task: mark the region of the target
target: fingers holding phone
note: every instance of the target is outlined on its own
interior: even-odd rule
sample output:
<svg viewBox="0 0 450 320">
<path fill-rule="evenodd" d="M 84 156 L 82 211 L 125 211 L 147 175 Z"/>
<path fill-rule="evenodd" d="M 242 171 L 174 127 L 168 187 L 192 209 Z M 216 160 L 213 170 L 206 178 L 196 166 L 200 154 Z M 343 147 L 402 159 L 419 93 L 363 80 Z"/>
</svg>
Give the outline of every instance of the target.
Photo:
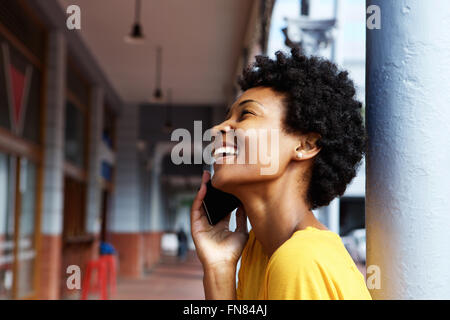
<svg viewBox="0 0 450 320">
<path fill-rule="evenodd" d="M 202 203 L 207 191 L 206 184 L 210 179 L 210 174 L 208 171 L 204 171 L 202 176 L 202 180 L 201 185 L 193 202 L 191 209 L 191 231 L 192 233 L 196 232 L 205 228 L 205 223 L 207 221 L 203 207 Z"/>
<path fill-rule="evenodd" d="M 210 174 L 204 172 L 202 178 L 202 183 L 196 197 L 193 202 L 191 210 L 191 230 L 193 239 L 197 250 L 197 254 L 204 266 L 221 263 L 228 264 L 236 264 L 241 254 L 247 240 L 248 236 L 246 228 L 246 216 L 242 209 L 237 216 L 237 227 L 235 232 L 229 231 L 229 219 L 230 213 L 240 205 L 239 200 L 233 196 L 225 193 L 213 187 L 210 180 Z"/>
</svg>

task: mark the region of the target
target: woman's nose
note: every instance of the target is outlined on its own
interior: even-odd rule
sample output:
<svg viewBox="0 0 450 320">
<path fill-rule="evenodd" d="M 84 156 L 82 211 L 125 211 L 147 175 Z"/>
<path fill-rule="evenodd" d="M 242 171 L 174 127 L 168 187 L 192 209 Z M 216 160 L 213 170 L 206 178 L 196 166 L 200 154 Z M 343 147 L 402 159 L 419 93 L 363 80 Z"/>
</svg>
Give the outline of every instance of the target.
<svg viewBox="0 0 450 320">
<path fill-rule="evenodd" d="M 212 130 L 214 135 L 221 133 L 219 134 L 225 134 L 230 131 L 232 130 L 232 129 L 231 125 L 224 122 L 221 123 L 221 124 L 214 126 Z"/>
</svg>

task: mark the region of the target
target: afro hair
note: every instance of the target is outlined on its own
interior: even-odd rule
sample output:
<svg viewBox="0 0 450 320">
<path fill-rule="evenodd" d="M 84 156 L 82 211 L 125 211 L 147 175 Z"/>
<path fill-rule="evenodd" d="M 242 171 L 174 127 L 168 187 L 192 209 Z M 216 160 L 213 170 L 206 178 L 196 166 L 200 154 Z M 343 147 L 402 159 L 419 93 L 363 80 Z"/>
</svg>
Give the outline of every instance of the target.
<svg viewBox="0 0 450 320">
<path fill-rule="evenodd" d="M 348 77 L 348 72 L 338 70 L 337 66 L 328 60 L 315 56 L 305 56 L 300 48 L 292 48 L 290 57 L 280 51 L 276 51 L 276 61 L 264 55 L 256 56 L 253 64 L 245 68 L 242 74 L 238 79 L 238 83 L 243 91 L 256 87 L 269 87 L 278 92 L 284 94 L 286 108 L 284 118 L 284 128 L 286 132 L 302 134 L 313 132 L 321 134 L 315 145 L 322 149 L 315 157 L 309 177 L 309 184 L 306 195 L 306 199 L 311 209 L 327 205 L 336 197 L 341 196 L 345 191 L 347 186 L 355 176 L 361 160 L 366 150 L 367 138 L 361 113 L 362 104 L 355 97 L 356 90 L 352 81 Z"/>
</svg>

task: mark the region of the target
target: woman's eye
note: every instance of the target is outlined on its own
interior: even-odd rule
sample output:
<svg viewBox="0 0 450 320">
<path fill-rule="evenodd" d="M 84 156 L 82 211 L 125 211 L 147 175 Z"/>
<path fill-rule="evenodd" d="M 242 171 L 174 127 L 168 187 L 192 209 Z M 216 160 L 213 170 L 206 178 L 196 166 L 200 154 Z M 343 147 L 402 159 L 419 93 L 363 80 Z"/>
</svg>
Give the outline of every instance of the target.
<svg viewBox="0 0 450 320">
<path fill-rule="evenodd" d="M 241 113 L 241 117 L 246 116 L 244 115 L 248 114 L 254 115 L 254 113 L 248 110 L 243 110 Z"/>
</svg>

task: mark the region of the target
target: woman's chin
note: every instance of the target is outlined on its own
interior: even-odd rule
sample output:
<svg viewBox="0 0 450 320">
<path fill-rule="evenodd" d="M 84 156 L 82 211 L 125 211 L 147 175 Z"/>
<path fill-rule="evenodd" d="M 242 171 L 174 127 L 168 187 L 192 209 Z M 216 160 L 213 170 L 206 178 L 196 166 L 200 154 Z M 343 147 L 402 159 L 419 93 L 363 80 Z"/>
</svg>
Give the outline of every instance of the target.
<svg viewBox="0 0 450 320">
<path fill-rule="evenodd" d="M 259 174 L 260 171 L 258 166 L 240 165 L 217 165 L 217 163 L 214 167 L 214 173 L 211 182 L 214 187 L 225 192 L 232 193 L 240 186 L 246 184 L 250 184 L 256 182 L 260 182 L 262 178 L 265 178 Z"/>
<path fill-rule="evenodd" d="M 222 190 L 222 189 L 226 184 L 226 179 L 224 179 L 220 173 L 220 172 L 215 171 L 214 175 L 212 176 L 211 181 L 212 186 L 218 189 Z"/>
<path fill-rule="evenodd" d="M 236 186 L 238 182 L 235 178 L 233 172 L 228 172 L 227 168 L 222 168 L 216 171 L 215 171 L 213 176 L 211 180 L 212 186 L 222 191 L 230 193 L 230 192 L 233 188 L 233 186 Z"/>
</svg>

